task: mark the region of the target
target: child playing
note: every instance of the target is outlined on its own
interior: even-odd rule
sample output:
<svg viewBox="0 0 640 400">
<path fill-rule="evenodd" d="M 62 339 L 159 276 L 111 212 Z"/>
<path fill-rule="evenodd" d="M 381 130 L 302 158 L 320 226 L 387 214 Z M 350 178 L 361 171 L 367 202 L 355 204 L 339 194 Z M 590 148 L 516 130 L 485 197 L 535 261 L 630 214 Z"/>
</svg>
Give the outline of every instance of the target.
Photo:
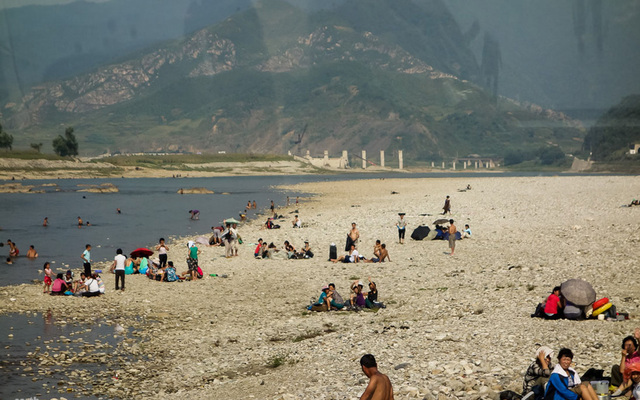
<svg viewBox="0 0 640 400">
<path fill-rule="evenodd" d="M 52 280 L 53 273 L 49 262 L 45 262 L 44 267 L 43 266 L 45 276 L 44 277 L 44 286 L 43 293 L 47 293 L 49 292 L 51 288 Z"/>
</svg>

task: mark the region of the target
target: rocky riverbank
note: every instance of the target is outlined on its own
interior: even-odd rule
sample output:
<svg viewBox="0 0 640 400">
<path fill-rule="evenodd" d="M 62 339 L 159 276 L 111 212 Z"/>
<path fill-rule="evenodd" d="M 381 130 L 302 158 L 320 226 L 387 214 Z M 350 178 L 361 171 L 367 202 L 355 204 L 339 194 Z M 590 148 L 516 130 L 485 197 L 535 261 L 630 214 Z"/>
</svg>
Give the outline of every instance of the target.
<svg viewBox="0 0 640 400">
<path fill-rule="evenodd" d="M 367 384 L 357 361 L 366 352 L 375 354 L 381 371 L 391 378 L 397 399 L 491 399 L 502 389 L 521 390 L 522 376 L 540 343 L 555 349 L 567 346 L 575 352 L 576 369 L 581 373 L 592 367 L 608 370 L 619 361 L 620 341 L 637 326 L 640 309 L 638 262 L 640 207 L 621 207 L 637 195 L 637 177 L 581 177 L 397 179 L 299 184 L 293 189 L 317 195 L 299 205 L 297 212 L 306 228 L 291 229 L 293 207 L 278 210 L 284 217 L 279 230 L 263 230 L 261 219 L 239 227 L 244 241 L 238 258 L 224 259 L 224 249 L 204 246 L 200 258 L 206 278 L 196 282 L 157 283 L 140 276 L 127 276 L 125 292 L 113 292 L 114 276 L 104 273 L 107 295 L 89 299 L 43 296 L 41 285 L 22 285 L 0 289 L 0 312 L 50 312 L 72 318 L 104 318 L 134 331 L 137 340 L 122 348 L 136 357 L 128 361 L 104 359 L 120 375 L 117 383 L 109 376 L 78 376 L 77 382 L 97 381 L 95 392 L 123 398 L 300 399 L 357 399 Z M 631 321 L 546 321 L 530 318 L 536 304 L 544 300 L 554 286 L 569 278 L 582 278 L 592 283 L 600 297 L 608 296 L 620 311 L 630 312 Z M 310 313 L 305 308 L 327 282 L 335 282 L 342 296 L 347 298 L 349 283 L 355 279 L 366 280 L 370 275 L 378 285 L 380 298 L 388 307 L 378 311 Z M 398 245 L 395 224 L 398 211 L 407 213 L 408 237 L 415 227 L 437 219 L 446 195 L 451 195 L 453 216 L 459 228 L 469 223 L 474 236 L 459 242 L 453 257 L 444 241 L 408 241 Z M 335 242 L 341 251 L 351 222 L 357 222 L 361 233 L 359 251 L 369 258 L 376 238 L 387 244 L 392 262 L 381 264 L 335 264 L 327 261 L 329 244 Z M 279 246 L 287 239 L 299 248 L 308 239 L 317 257 L 306 260 L 255 260 L 252 255 L 258 237 Z M 170 242 L 169 259 L 186 271 L 186 238 Z M 26 372 L 38 378 L 38 370 Z M 472 190 L 459 191 L 470 183 Z"/>
</svg>

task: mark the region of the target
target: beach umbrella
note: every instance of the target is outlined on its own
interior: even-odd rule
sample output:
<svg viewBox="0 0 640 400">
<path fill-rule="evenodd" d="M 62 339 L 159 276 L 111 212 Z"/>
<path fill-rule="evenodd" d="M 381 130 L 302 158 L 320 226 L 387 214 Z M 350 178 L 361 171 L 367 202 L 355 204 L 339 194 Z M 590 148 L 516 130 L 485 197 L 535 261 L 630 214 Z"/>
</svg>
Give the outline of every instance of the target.
<svg viewBox="0 0 640 400">
<path fill-rule="evenodd" d="M 233 218 L 230 218 L 223 221 L 225 222 L 223 223 L 228 224 L 238 224 L 241 222 Z"/>
<path fill-rule="evenodd" d="M 438 219 L 432 223 L 435 225 L 438 224 L 449 223 L 449 219 L 443 218 L 439 219 Z"/>
<path fill-rule="evenodd" d="M 136 249 L 130 253 L 131 257 L 137 258 L 140 257 L 148 257 L 153 254 L 153 251 L 146 248 L 138 248 Z"/>
<path fill-rule="evenodd" d="M 590 283 L 580 279 L 570 279 L 561 284 L 561 294 L 570 302 L 578 306 L 587 306 L 593 303 L 596 299 L 596 293 L 591 284 Z"/>
</svg>

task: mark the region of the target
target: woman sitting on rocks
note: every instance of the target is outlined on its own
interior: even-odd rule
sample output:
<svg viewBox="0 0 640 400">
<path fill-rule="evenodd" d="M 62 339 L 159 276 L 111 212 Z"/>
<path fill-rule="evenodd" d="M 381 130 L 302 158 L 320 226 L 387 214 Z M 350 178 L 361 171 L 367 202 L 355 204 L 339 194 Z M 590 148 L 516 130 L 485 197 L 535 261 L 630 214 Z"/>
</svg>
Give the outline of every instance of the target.
<svg viewBox="0 0 640 400">
<path fill-rule="evenodd" d="M 363 283 L 360 281 L 354 281 L 351 286 L 352 292 L 350 296 L 350 304 L 352 308 L 358 310 L 366 306 L 365 298 L 362 291 L 363 287 Z"/>
<path fill-rule="evenodd" d="M 66 290 L 67 290 L 67 286 L 63 278 L 63 274 L 62 273 L 58 273 L 51 287 L 51 295 L 63 295 Z"/>
<path fill-rule="evenodd" d="M 378 292 L 376 284 L 371 279 L 371 277 L 368 278 L 369 284 L 369 292 L 365 294 L 368 296 L 365 300 L 365 304 L 366 308 L 386 308 L 383 303 L 378 302 Z"/>
<path fill-rule="evenodd" d="M 563 400 L 575 400 L 579 399 L 588 400 L 599 400 L 595 391 L 589 382 L 581 382 L 580 378 L 575 370 L 570 367 L 573 358 L 573 354 L 571 350 L 567 348 L 562 348 L 558 354 L 558 361 L 550 376 L 545 392 L 544 399 Z"/>
<path fill-rule="evenodd" d="M 538 400 L 544 398 L 544 388 L 551 374 L 551 360 L 552 350 L 546 346 L 541 346 L 536 351 L 536 359 L 528 368 L 524 375 L 523 390 L 522 395 L 524 396 L 531 392 L 535 392 L 531 400 Z"/>
</svg>

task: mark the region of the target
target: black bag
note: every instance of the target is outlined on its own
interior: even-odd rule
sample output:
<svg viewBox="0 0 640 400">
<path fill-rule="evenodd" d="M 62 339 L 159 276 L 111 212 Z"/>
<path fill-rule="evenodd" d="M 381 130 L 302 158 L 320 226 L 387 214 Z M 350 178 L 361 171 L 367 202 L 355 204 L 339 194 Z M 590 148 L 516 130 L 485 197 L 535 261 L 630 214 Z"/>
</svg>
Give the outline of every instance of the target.
<svg viewBox="0 0 640 400">
<path fill-rule="evenodd" d="M 338 258 L 337 255 L 337 247 L 336 245 L 332 245 L 330 246 L 329 259 L 331 260 L 335 260 Z"/>
</svg>

